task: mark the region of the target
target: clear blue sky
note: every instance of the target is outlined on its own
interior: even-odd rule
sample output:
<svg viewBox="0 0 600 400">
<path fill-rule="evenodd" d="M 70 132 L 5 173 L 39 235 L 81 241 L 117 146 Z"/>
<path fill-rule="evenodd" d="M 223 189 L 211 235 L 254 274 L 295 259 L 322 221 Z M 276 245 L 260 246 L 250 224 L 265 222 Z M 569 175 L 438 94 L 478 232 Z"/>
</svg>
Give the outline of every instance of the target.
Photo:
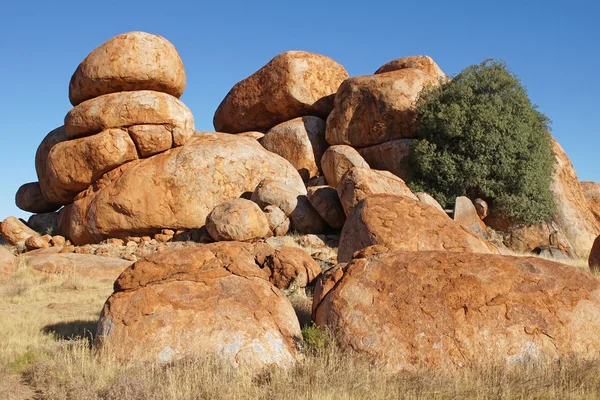
<svg viewBox="0 0 600 400">
<path fill-rule="evenodd" d="M 596 1 L 539 1 L 535 0 L 509 1 L 352 1 L 214 1 L 95 1 L 52 1 L 4 2 L 0 10 L 0 117 L 0 166 L 3 172 L 0 181 L 0 220 L 8 215 L 29 216 L 14 206 L 14 195 L 20 184 L 37 180 L 34 165 L 35 152 L 42 138 L 51 130 L 61 125 L 65 114 L 69 111 L 68 90 L 69 79 L 78 65 L 95 47 L 118 33 L 140 30 L 164 36 L 176 46 L 186 67 L 187 87 L 182 99 L 194 113 L 197 130 L 212 130 L 213 112 L 234 83 L 251 74 L 279 53 L 288 50 L 304 50 L 328 55 L 346 67 L 351 76 L 370 74 L 387 61 L 407 55 L 429 54 L 447 74 L 457 74 L 462 68 L 489 58 L 504 59 L 527 87 L 531 98 L 553 121 L 553 133 L 573 161 L 580 179 L 600 181 L 599 157 L 600 141 L 598 117 L 600 113 L 600 4 Z"/>
</svg>

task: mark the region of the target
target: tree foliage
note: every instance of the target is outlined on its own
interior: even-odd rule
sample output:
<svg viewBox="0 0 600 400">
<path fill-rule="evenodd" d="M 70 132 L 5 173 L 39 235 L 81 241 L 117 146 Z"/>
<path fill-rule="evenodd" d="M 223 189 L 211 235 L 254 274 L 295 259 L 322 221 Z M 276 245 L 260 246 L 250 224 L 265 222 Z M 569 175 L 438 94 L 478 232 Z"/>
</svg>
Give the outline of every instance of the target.
<svg viewBox="0 0 600 400">
<path fill-rule="evenodd" d="M 549 129 L 550 120 L 531 103 L 524 88 L 503 62 L 487 60 L 480 64 L 467 67 L 451 81 L 423 91 L 417 109 L 420 142 L 412 149 L 410 160 L 414 171 L 414 177 L 410 185 L 414 191 L 426 191 L 447 207 L 452 206 L 456 197 L 466 195 L 472 199 L 479 197 L 487 200 L 492 208 L 513 221 L 529 224 L 540 222 L 551 216 L 555 207 L 550 188 L 555 161 Z"/>
</svg>

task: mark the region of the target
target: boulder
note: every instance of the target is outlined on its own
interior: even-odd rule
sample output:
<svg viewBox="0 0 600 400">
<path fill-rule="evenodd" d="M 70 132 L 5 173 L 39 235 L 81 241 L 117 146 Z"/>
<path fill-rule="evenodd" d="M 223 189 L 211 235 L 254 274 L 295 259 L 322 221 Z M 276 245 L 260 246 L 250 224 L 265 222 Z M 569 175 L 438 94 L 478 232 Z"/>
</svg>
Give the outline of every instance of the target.
<svg viewBox="0 0 600 400">
<path fill-rule="evenodd" d="M 215 207 L 208 215 L 206 219 L 206 227 L 212 238 L 216 241 L 249 241 L 259 239 L 265 237 L 269 232 L 269 224 L 266 217 L 257 204 L 249 200 L 240 198 L 224 202 Z"/>
<path fill-rule="evenodd" d="M 56 211 L 60 208 L 60 205 L 54 204 L 47 201 L 43 196 L 39 182 L 30 182 L 32 183 L 27 183 L 21 186 L 16 193 L 15 200 L 17 207 L 24 211 L 35 213 L 44 213 Z"/>
<path fill-rule="evenodd" d="M 473 202 L 477 213 L 480 219 L 483 220 L 489 215 L 489 208 L 488 204 L 485 200 L 478 198 Z"/>
<path fill-rule="evenodd" d="M 588 258 L 588 265 L 591 271 L 596 273 L 600 272 L 600 236 L 598 236 L 595 240 L 594 242 Z"/>
<path fill-rule="evenodd" d="M 15 217 L 11 216 L 3 220 L 0 226 L 0 230 L 3 238 L 9 244 L 15 246 L 23 247 L 27 239 L 32 236 L 39 236 L 39 234 L 31 229 L 23 222 Z"/>
<path fill-rule="evenodd" d="M 44 234 L 48 234 L 55 235 L 58 231 L 58 212 L 48 212 L 50 213 L 34 214 L 28 219 L 27 224 L 30 228 L 39 233 Z"/>
<path fill-rule="evenodd" d="M 248 131 L 265 131 L 280 123 L 302 116 L 313 115 L 326 119 L 333 106 L 333 97 L 339 86 L 348 76 L 346 70 L 332 59 L 321 55 L 302 51 L 289 51 L 278 55 L 251 76 L 237 83 L 228 93 L 217 109 L 213 120 L 215 129 L 223 132 L 236 133 Z"/>
<path fill-rule="evenodd" d="M 347 172 L 342 178 L 337 187 L 338 194 L 345 213 L 348 215 L 356 204 L 368 196 L 375 194 L 389 194 L 405 196 L 414 200 L 419 200 L 410 190 L 406 185 L 403 180 L 387 171 L 379 171 L 358 167 L 354 167 Z"/>
<path fill-rule="evenodd" d="M 320 161 L 328 145 L 325 139 L 325 121 L 318 117 L 310 116 L 296 118 L 292 120 L 284 122 L 270 129 L 267 133 L 261 140 L 261 144 L 268 150 L 281 156 L 290 162 L 297 170 L 305 182 L 319 174 L 320 168 Z"/>
<path fill-rule="evenodd" d="M 588 203 L 590 210 L 598 222 L 600 222 L 600 183 L 587 181 L 589 182 L 580 182 L 580 185 L 583 191 L 585 197 Z"/>
<path fill-rule="evenodd" d="M 25 242 L 25 246 L 28 251 L 47 248 L 51 247 L 51 241 L 52 237 L 49 235 L 42 235 L 44 236 L 37 235 L 33 235 L 28 238 Z"/>
<path fill-rule="evenodd" d="M 453 215 L 453 219 L 467 229 L 479 237 L 486 238 L 486 226 L 480 218 L 474 205 L 468 197 L 464 196 L 461 196 L 456 198 Z"/>
<path fill-rule="evenodd" d="M 418 69 L 410 68 L 381 74 L 355 77 L 345 80 L 339 88 L 335 97 L 334 107 L 327 121 L 326 139 L 330 145 L 338 145 L 345 144 L 358 148 L 371 146 L 393 140 L 416 137 L 415 112 L 415 106 L 420 93 L 424 87 L 438 84 L 438 80 Z"/>
<path fill-rule="evenodd" d="M 36 152 L 35 161 L 36 170 L 42 194 L 48 203 L 62 205 L 69 204 L 77 193 L 67 192 L 53 188 L 48 175 L 47 170 L 48 156 L 53 147 L 57 144 L 68 140 L 64 126 L 62 126 L 48 133 L 39 146 Z"/>
<path fill-rule="evenodd" d="M 198 136 L 183 147 L 178 147 L 142 160 L 131 162 L 107 174 L 79 196 L 72 205 L 67 206 L 61 211 L 59 220 L 60 232 L 75 244 L 97 243 L 108 237 L 119 237 L 152 235 L 166 228 L 177 230 L 199 228 L 204 226 L 207 215 L 219 204 L 252 193 L 260 181 L 268 176 L 280 179 L 293 190 L 303 194 L 307 193 L 302 180 L 291 164 L 279 156 L 265 150 L 256 140 L 220 133 L 207 133 Z"/>
<path fill-rule="evenodd" d="M 219 242 L 198 247 L 164 250 L 136 263 L 121 274 L 114 284 L 115 291 L 106 302 L 101 314 L 95 345 L 98 349 L 109 348 L 110 354 L 122 359 L 132 359 L 166 363 L 189 357 L 196 358 L 215 357 L 234 366 L 258 371 L 269 366 L 284 367 L 291 366 L 301 355 L 302 338 L 299 323 L 292 306 L 283 293 L 268 282 L 268 273 L 256 264 L 251 245 L 233 242 Z"/>
<path fill-rule="evenodd" d="M 336 189 L 329 186 L 314 186 L 307 188 L 307 196 L 309 201 L 313 207 L 328 225 L 335 229 L 341 230 L 345 222 L 346 217 Z"/>
<path fill-rule="evenodd" d="M 358 150 L 359 154 L 363 157 L 370 167 L 374 169 L 388 171 L 406 181 L 411 181 L 413 174 L 412 169 L 408 162 L 408 157 L 411 147 L 418 141 L 415 139 L 398 139 L 367 147 Z"/>
<path fill-rule="evenodd" d="M 253 193 L 251 199 L 255 202 L 263 209 L 269 205 L 274 205 L 281 209 L 290 220 L 291 224 L 291 228 L 301 233 L 320 233 L 325 230 L 326 224 L 316 211 L 311 205 L 306 196 L 306 189 L 301 191 L 288 185 L 284 181 L 267 178 L 260 182 Z"/>
<path fill-rule="evenodd" d="M 276 250 L 270 255 L 266 257 L 265 265 L 270 269 L 272 274 L 270 280 L 278 288 L 284 290 L 290 293 L 299 292 L 303 293 L 306 286 L 312 284 L 313 282 L 321 272 L 321 268 L 317 262 L 303 250 L 295 247 L 283 247 Z"/>
<path fill-rule="evenodd" d="M 316 325 L 332 329 L 341 347 L 373 358 L 377 365 L 395 371 L 419 371 L 432 368 L 450 372 L 466 368 L 476 369 L 493 365 L 513 365 L 526 362 L 536 365 L 543 363 L 555 365 L 563 360 L 597 360 L 600 354 L 600 281 L 578 268 L 533 257 L 526 258 L 497 255 L 435 251 L 419 252 L 395 251 L 352 260 L 343 270 L 343 274 L 314 308 Z"/>
<path fill-rule="evenodd" d="M 172 133 L 168 128 L 163 125 L 137 125 L 129 128 L 128 131 L 141 157 L 146 157 L 163 152 L 171 148 L 173 143 Z"/>
<path fill-rule="evenodd" d="M 367 197 L 356 205 L 348 217 L 341 233 L 338 255 L 338 262 L 346 262 L 350 260 L 355 252 L 373 245 L 380 245 L 392 250 L 420 251 L 439 250 L 453 252 L 460 252 L 497 253 L 497 249 L 486 241 L 482 240 L 457 223 L 442 214 L 434 207 L 404 196 L 385 194 L 378 194 Z"/>
<path fill-rule="evenodd" d="M 447 215 L 445 211 L 438 201 L 430 195 L 424 192 L 418 192 L 414 194 L 418 199 L 420 201 L 423 203 L 430 205 L 434 207 L 440 211 L 445 215 Z"/>
<path fill-rule="evenodd" d="M 0 280 L 6 279 L 12 275 L 17 271 L 19 262 L 18 263 L 18 259 L 8 247 L 0 245 Z"/>
<path fill-rule="evenodd" d="M 396 59 L 385 64 L 376 71 L 375 74 L 379 74 L 410 68 L 418 69 L 438 80 L 446 81 L 448 79 L 446 75 L 433 60 L 430 56 L 408 56 L 402 58 Z"/>
<path fill-rule="evenodd" d="M 256 131 L 251 131 L 247 132 L 244 132 L 236 134 L 243 137 L 248 137 L 257 140 L 261 140 L 265 135 L 264 133 Z"/>
<path fill-rule="evenodd" d="M 595 238 L 600 234 L 600 223 L 594 216 L 589 208 L 588 203 L 571 162 L 562 148 L 555 139 L 553 144 L 557 162 L 551 188 L 557 208 L 555 213 L 554 220 L 566 237 L 579 257 L 586 258 L 590 251 Z"/>
<path fill-rule="evenodd" d="M 267 205 L 263 211 L 267 219 L 269 226 L 270 231 L 272 232 L 273 236 L 285 236 L 290 229 L 290 220 L 280 208 L 276 206 L 272 205 Z"/>
<path fill-rule="evenodd" d="M 88 254 L 66 253 L 34 252 L 30 252 L 23 256 L 27 266 L 37 271 L 49 274 L 56 274 L 94 279 L 103 279 L 113 281 L 118 278 L 121 273 L 130 266 L 133 262 L 118 258 L 108 257 L 104 257 Z"/>
<path fill-rule="evenodd" d="M 163 37 L 143 32 L 130 32 L 115 36 L 91 52 L 81 63 L 71 78 L 69 86 L 69 99 L 74 106 L 86 100 L 110 93 L 125 91 L 150 90 L 167 93 L 178 98 L 182 95 L 186 85 L 186 78 L 183 63 L 175 47 Z"/>
<path fill-rule="evenodd" d="M 171 95 L 155 91 L 143 90 L 141 91 L 111 93 L 83 102 L 69 111 L 65 118 L 65 129 L 69 139 L 95 134 L 107 129 L 130 127 L 136 125 L 163 125 L 171 132 L 174 146 L 182 146 L 194 133 L 194 119 L 192 113 L 184 103 Z"/>
<path fill-rule="evenodd" d="M 120 129 L 108 129 L 98 134 L 78 139 L 65 141 L 54 145 L 47 158 L 46 174 L 48 183 L 54 191 L 62 193 L 60 197 L 66 199 L 69 193 L 74 198 L 76 194 L 84 190 L 107 172 L 121 165 L 138 158 L 135 145 L 128 133 Z"/>
<path fill-rule="evenodd" d="M 325 152 L 321 160 L 321 167 L 327 183 L 330 186 L 337 187 L 343 175 L 349 170 L 354 167 L 358 167 L 369 168 L 369 165 L 355 149 L 349 146 L 344 145 L 330 146 Z"/>
</svg>

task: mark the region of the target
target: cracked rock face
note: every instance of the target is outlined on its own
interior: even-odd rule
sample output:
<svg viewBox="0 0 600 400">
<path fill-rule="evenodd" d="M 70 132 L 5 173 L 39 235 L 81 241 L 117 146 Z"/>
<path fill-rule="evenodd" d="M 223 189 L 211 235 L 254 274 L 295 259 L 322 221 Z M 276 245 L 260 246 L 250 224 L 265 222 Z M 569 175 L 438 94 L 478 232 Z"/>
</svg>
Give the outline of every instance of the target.
<svg viewBox="0 0 600 400">
<path fill-rule="evenodd" d="M 499 252 L 494 246 L 479 238 L 432 206 L 404 196 L 385 194 L 377 194 L 367 197 L 356 205 L 350 213 L 342 230 L 340 239 L 338 257 L 338 262 L 346 262 L 350 260 L 355 252 L 373 245 L 384 246 L 391 250 L 422 251 L 435 250 L 457 252 L 495 253 Z"/>
<path fill-rule="evenodd" d="M 301 357 L 302 339 L 298 320 L 291 304 L 281 291 L 268 282 L 269 272 L 256 264 L 251 244 L 221 242 L 200 247 L 168 250 L 157 253 L 145 260 L 139 261 L 122 273 L 115 283 L 115 292 L 109 297 L 102 311 L 95 345 L 100 349 L 108 348 L 121 359 L 144 359 L 162 362 L 168 362 L 187 357 L 217 357 L 235 366 L 257 370 L 269 366 L 288 367 Z"/>
<path fill-rule="evenodd" d="M 158 233 L 162 228 L 177 229 L 203 228 L 207 216 L 216 206 L 226 201 L 238 198 L 245 193 L 251 193 L 265 177 L 277 178 L 292 190 L 307 193 L 303 182 L 294 167 L 281 157 L 267 151 L 254 139 L 225 134 L 207 132 L 198 135 L 187 144 L 142 160 L 136 160 L 111 171 L 79 195 L 74 202 L 61 211 L 59 221 L 60 230 L 75 244 L 97 243 L 106 238 Z"/>
<path fill-rule="evenodd" d="M 495 362 L 510 364 L 525 361 L 550 362 L 573 356 L 579 359 L 595 359 L 600 356 L 600 281 L 577 268 L 537 258 L 521 258 L 508 256 L 442 252 L 437 251 L 415 252 L 394 251 L 355 259 L 334 274 L 325 275 L 315 291 L 322 300 L 315 302 L 313 311 L 318 325 L 333 328 L 341 345 L 374 358 L 378 364 L 394 371 L 414 370 L 420 367 L 444 367 L 451 370 Z"/>
</svg>

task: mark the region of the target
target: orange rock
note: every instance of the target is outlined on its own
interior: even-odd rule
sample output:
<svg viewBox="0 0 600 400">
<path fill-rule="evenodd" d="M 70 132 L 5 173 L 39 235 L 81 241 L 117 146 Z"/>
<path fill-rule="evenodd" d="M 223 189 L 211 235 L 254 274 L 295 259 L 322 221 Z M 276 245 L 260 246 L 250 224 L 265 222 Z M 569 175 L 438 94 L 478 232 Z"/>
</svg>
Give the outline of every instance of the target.
<svg viewBox="0 0 600 400">
<path fill-rule="evenodd" d="M 329 186 L 312 186 L 307 189 L 307 196 L 311 204 L 327 224 L 333 228 L 338 230 L 342 229 L 346 219 L 346 217 L 336 189 Z"/>
<path fill-rule="evenodd" d="M 23 222 L 15 217 L 11 216 L 3 220 L 0 226 L 0 231 L 5 241 L 11 245 L 20 247 L 24 246 L 27 239 L 32 236 L 39 236 L 39 234 L 31 229 Z"/>
<path fill-rule="evenodd" d="M 419 200 L 410 190 L 406 185 L 403 180 L 387 171 L 380 171 L 357 167 L 354 167 L 344 174 L 337 187 L 338 194 L 345 213 L 349 215 L 353 207 L 360 201 L 368 196 L 375 194 L 387 194 L 402 195 L 414 200 Z"/>
<path fill-rule="evenodd" d="M 345 80 L 340 87 L 335 97 L 334 107 L 327 121 L 326 139 L 330 145 L 338 145 L 345 144 L 358 148 L 367 147 L 397 139 L 410 138 L 416 137 L 415 114 L 415 105 L 420 93 L 424 87 L 438 84 L 437 79 L 417 69 L 409 68 L 381 74 L 355 77 Z"/>
<path fill-rule="evenodd" d="M 18 208 L 25 211 L 33 213 L 46 213 L 55 211 L 60 208 L 60 205 L 54 204 L 47 201 L 43 196 L 39 182 L 30 182 L 32 183 L 27 183 L 21 186 L 18 190 L 15 197 L 15 202 Z"/>
<path fill-rule="evenodd" d="M 392 250 L 422 251 L 435 250 L 441 250 L 453 252 L 497 253 L 497 249 L 487 242 L 480 239 L 463 227 L 442 214 L 432 206 L 411 199 L 407 197 L 387 194 L 378 194 L 367 197 L 356 205 L 348 217 L 341 234 L 339 246 L 338 258 L 339 262 L 346 262 L 350 260 L 354 252 L 373 245 L 380 245 Z"/>
<path fill-rule="evenodd" d="M 29 267 L 35 270 L 49 274 L 56 274 L 96 279 L 104 279 L 112 281 L 118 278 L 123 271 L 133 263 L 119 258 L 102 257 L 89 254 L 63 253 L 43 253 L 29 252 L 23 256 Z"/>
<path fill-rule="evenodd" d="M 290 228 L 290 220 L 280 208 L 276 206 L 272 205 L 267 205 L 263 211 L 267 219 L 269 226 L 270 231 L 272 232 L 273 236 L 285 236 L 288 232 Z"/>
<path fill-rule="evenodd" d="M 261 140 L 265 135 L 264 133 L 256 131 L 248 131 L 250 132 L 246 132 L 238 133 L 237 135 L 245 137 L 248 137 L 257 140 Z"/>
<path fill-rule="evenodd" d="M 333 60 L 321 55 L 300 51 L 288 51 L 278 55 L 254 74 L 235 85 L 220 104 L 214 116 L 214 126 L 217 131 L 236 133 L 250 131 L 265 131 L 280 123 L 302 116 L 311 115 L 326 118 L 332 109 L 333 97 L 339 86 L 348 76 L 344 68 Z"/>
<path fill-rule="evenodd" d="M 281 156 L 290 162 L 297 170 L 305 182 L 319 174 L 320 168 L 320 160 L 328 146 L 325 140 L 325 120 L 314 116 L 305 116 L 281 123 L 269 130 L 265 136 L 261 139 L 261 144 L 268 150 Z"/>
<path fill-rule="evenodd" d="M 32 235 L 25 241 L 25 245 L 26 249 L 30 251 L 32 250 L 48 248 L 51 246 L 51 241 L 52 237 L 49 235 L 39 236 L 41 235 Z"/>
<path fill-rule="evenodd" d="M 474 368 L 504 363 L 537 362 L 554 363 L 569 359 L 594 360 L 600 356 L 600 282 L 594 277 L 574 267 L 537 258 L 522 258 L 497 255 L 432 251 L 422 252 L 394 251 L 351 261 L 344 269 L 334 286 L 326 285 L 330 289 L 314 307 L 316 325 L 329 327 L 335 332 L 340 346 L 374 358 L 377 364 L 393 371 L 415 371 L 425 367 L 453 371 L 463 367 Z"/>
<path fill-rule="evenodd" d="M 251 245 L 233 242 L 221 242 L 200 247 L 164 250 L 136 263 L 122 274 L 115 283 L 115 292 L 108 298 L 101 315 L 95 345 L 101 349 L 106 347 L 120 359 L 140 359 L 166 363 L 187 357 L 216 357 L 233 365 L 257 371 L 268 366 L 288 367 L 301 357 L 300 351 L 302 340 L 299 323 L 292 306 L 283 293 L 268 282 L 268 272 L 261 269 L 255 262 Z"/>
<path fill-rule="evenodd" d="M 475 207 L 469 198 L 465 196 L 461 196 L 456 198 L 453 215 L 453 219 L 467 229 L 479 237 L 484 239 L 486 236 L 486 226 L 480 218 Z"/>
<path fill-rule="evenodd" d="M 432 206 L 439 210 L 439 211 L 445 215 L 447 215 L 443 208 L 435 198 L 434 198 L 430 195 L 424 192 L 419 192 L 415 193 L 415 195 L 418 199 L 420 201 L 424 203 Z"/>
<path fill-rule="evenodd" d="M 170 130 L 163 125 L 136 125 L 129 128 L 128 131 L 141 157 L 147 157 L 167 150 L 171 148 L 173 143 L 172 134 Z"/>
<path fill-rule="evenodd" d="M 389 62 L 385 64 L 376 71 L 375 74 L 385 73 L 408 68 L 413 68 L 418 69 L 439 80 L 443 80 L 444 81 L 448 79 L 446 75 L 434 61 L 430 56 L 409 56 L 401 58 Z"/>
<path fill-rule="evenodd" d="M 580 182 L 581 187 L 584 193 L 584 195 L 588 203 L 590 210 L 598 222 L 600 223 L 600 183 L 594 182 Z"/>
<path fill-rule="evenodd" d="M 74 194 L 81 192 L 107 172 L 121 165 L 138 158 L 135 145 L 127 132 L 120 129 L 108 129 L 98 134 L 78 139 L 65 141 L 57 144 L 53 147 L 48 156 L 46 170 L 48 184 L 52 187 L 55 192 L 61 192 L 60 199 L 66 199 L 69 193 Z"/>
<path fill-rule="evenodd" d="M 6 279 L 12 275 L 17 271 L 18 267 L 18 259 L 8 248 L 4 246 L 0 246 L 0 280 Z"/>
<path fill-rule="evenodd" d="M 600 272 L 600 236 L 595 239 L 590 254 L 588 258 L 588 265 L 591 271 L 596 272 Z"/>
<path fill-rule="evenodd" d="M 257 204 L 249 200 L 238 198 L 220 204 L 211 211 L 207 216 L 205 225 L 212 238 L 216 241 L 250 241 L 260 239 L 266 236 L 269 232 L 269 224 L 266 217 Z"/>
<path fill-rule="evenodd" d="M 69 87 L 69 97 L 72 104 L 76 105 L 86 100 L 110 93 L 125 91 L 150 90 L 167 93 L 178 98 L 182 95 L 186 84 L 185 70 L 179 54 L 173 45 L 163 37 L 143 32 L 130 32 L 115 36 L 91 52 L 78 67 L 71 79 Z"/>
<path fill-rule="evenodd" d="M 343 175 L 349 170 L 354 167 L 358 167 L 369 168 L 369 165 L 355 149 L 349 146 L 343 145 L 336 145 L 328 148 L 323 155 L 321 162 L 321 167 L 327 183 L 330 186 L 337 187 Z"/>
<path fill-rule="evenodd" d="M 65 118 L 65 127 L 67 136 L 71 139 L 98 133 L 106 129 L 130 127 L 136 125 L 163 125 L 171 132 L 174 146 L 181 146 L 194 135 L 194 118 L 188 107 L 182 102 L 173 96 L 155 91 L 143 90 L 141 91 L 111 93 L 83 102 L 69 111 Z"/>
<path fill-rule="evenodd" d="M 413 173 L 412 169 L 408 162 L 408 157 L 411 147 L 418 141 L 415 139 L 398 139 L 367 147 L 358 150 L 359 154 L 364 158 L 371 168 L 375 169 L 388 171 L 406 181 L 411 181 Z"/>
<path fill-rule="evenodd" d="M 28 219 L 27 224 L 32 230 L 42 233 L 55 234 L 58 232 L 58 212 L 48 212 L 50 213 L 34 214 Z"/>
<path fill-rule="evenodd" d="M 289 290 L 291 292 L 299 291 L 303 292 L 306 286 L 311 284 L 321 272 L 321 268 L 317 262 L 303 250 L 295 247 L 283 247 L 276 250 L 270 255 L 266 257 L 265 266 L 269 268 L 272 274 L 270 280 L 277 288 Z"/>
<path fill-rule="evenodd" d="M 66 207 L 60 213 L 60 232 L 71 240 L 74 244 L 97 243 L 108 237 L 146 236 L 158 233 L 162 228 L 181 229 L 203 228 L 207 215 L 219 204 L 253 191 L 261 180 L 268 176 L 284 180 L 289 187 L 304 194 L 306 190 L 298 173 L 286 160 L 265 150 L 256 140 L 220 133 L 208 133 L 199 136 L 184 146 L 141 160 L 126 164 L 122 171 L 111 171 L 80 196 L 73 204 Z"/>
<path fill-rule="evenodd" d="M 55 204 L 62 205 L 70 203 L 76 195 L 76 192 L 69 192 L 67 193 L 61 190 L 54 189 L 49 179 L 47 171 L 48 156 L 53 147 L 59 143 L 68 140 L 64 126 L 62 126 L 48 133 L 39 146 L 36 152 L 35 161 L 35 165 L 41 191 L 43 196 L 47 202 Z"/>
</svg>

